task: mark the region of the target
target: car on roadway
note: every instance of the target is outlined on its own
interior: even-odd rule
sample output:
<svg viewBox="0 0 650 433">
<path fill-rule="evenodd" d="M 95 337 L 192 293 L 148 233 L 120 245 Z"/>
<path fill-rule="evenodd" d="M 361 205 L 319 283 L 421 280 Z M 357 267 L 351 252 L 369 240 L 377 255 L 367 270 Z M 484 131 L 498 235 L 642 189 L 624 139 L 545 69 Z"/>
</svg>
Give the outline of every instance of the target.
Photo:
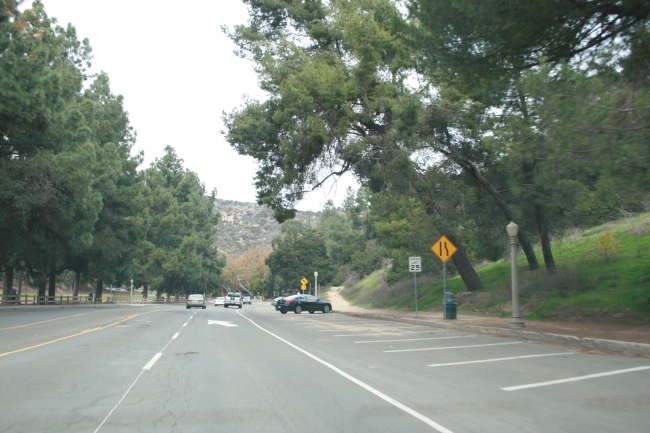
<svg viewBox="0 0 650 433">
<path fill-rule="evenodd" d="M 224 305 L 225 297 L 217 297 L 216 299 L 215 297 L 214 304 L 215 306 Z"/>
<path fill-rule="evenodd" d="M 276 310 L 280 311 L 283 315 L 292 310 L 295 314 L 299 314 L 303 311 L 308 311 L 311 315 L 316 311 L 321 311 L 324 313 L 329 313 L 332 309 L 331 304 L 312 295 L 306 295 L 292 295 L 279 300 L 276 306 Z"/>
<path fill-rule="evenodd" d="M 192 294 L 187 297 L 186 302 L 186 309 L 189 309 L 195 307 L 199 307 L 205 309 L 206 309 L 206 302 L 203 295 L 201 294 Z"/>
<path fill-rule="evenodd" d="M 277 297 L 272 300 L 271 303 L 272 306 L 277 306 L 278 301 L 284 298 L 281 296 L 279 297 Z"/>
<path fill-rule="evenodd" d="M 230 306 L 236 306 L 241 309 L 243 305 L 243 299 L 240 292 L 229 292 L 225 298 L 224 303 L 224 308 L 228 308 Z"/>
<path fill-rule="evenodd" d="M 243 299 L 243 303 L 246 304 L 252 305 L 251 296 L 244 296 Z"/>
</svg>

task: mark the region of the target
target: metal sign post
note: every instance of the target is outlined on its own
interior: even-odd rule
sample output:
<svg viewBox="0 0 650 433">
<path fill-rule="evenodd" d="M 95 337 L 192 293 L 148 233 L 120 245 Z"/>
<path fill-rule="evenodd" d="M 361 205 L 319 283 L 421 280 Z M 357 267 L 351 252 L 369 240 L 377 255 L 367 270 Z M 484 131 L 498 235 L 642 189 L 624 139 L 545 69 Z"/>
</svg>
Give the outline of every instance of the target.
<svg viewBox="0 0 650 433">
<path fill-rule="evenodd" d="M 445 300 L 446 286 L 446 262 L 443 261 L 443 319 L 446 319 L 446 309 L 444 305 Z"/>
<path fill-rule="evenodd" d="M 443 262 L 443 318 L 446 318 L 445 298 L 446 288 L 446 263 L 457 251 L 457 247 L 447 238 L 443 234 L 438 240 L 431 248 L 432 252 Z"/>
<path fill-rule="evenodd" d="M 421 271 L 421 257 L 409 257 L 409 271 L 414 273 L 414 291 L 415 307 L 416 317 L 418 317 L 417 293 L 417 273 Z"/>
</svg>

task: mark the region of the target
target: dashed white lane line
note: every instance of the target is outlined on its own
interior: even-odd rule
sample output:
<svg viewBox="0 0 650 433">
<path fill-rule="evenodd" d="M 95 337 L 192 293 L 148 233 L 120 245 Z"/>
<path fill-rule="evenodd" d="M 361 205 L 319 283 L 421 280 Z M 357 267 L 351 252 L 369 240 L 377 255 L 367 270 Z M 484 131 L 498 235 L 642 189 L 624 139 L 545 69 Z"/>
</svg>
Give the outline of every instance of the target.
<svg viewBox="0 0 650 433">
<path fill-rule="evenodd" d="M 150 370 L 151 368 L 162 355 L 162 353 L 158 352 L 143 368 L 143 370 Z"/>
<path fill-rule="evenodd" d="M 642 366 L 633 368 L 593 374 L 568 378 L 543 382 L 514 386 L 501 388 L 501 390 L 508 391 L 515 391 L 525 389 L 554 385 L 572 382 L 603 377 L 646 370 L 650 369 L 650 366 Z"/>
<path fill-rule="evenodd" d="M 359 341 L 355 341 L 356 344 L 373 343 L 396 342 L 422 341 L 429 340 L 453 339 L 460 338 L 474 338 L 474 335 L 468 335 L 466 336 L 458 336 L 436 337 L 427 338 L 405 339 L 381 340 Z"/>
<path fill-rule="evenodd" d="M 409 352 L 418 351 L 426 351 L 437 350 L 452 349 L 469 348 L 480 347 L 495 346 L 508 345 L 521 344 L 521 342 L 511 342 L 509 343 L 504 343 L 482 344 L 475 345 L 457 346 L 450 346 L 430 348 L 405 349 L 397 350 L 389 350 L 383 352 L 385 353 Z"/>
<path fill-rule="evenodd" d="M 574 355 L 576 353 L 570 352 L 565 352 L 563 353 L 555 353 L 543 354 L 529 355 L 510 357 L 488 359 L 449 363 L 433 364 L 427 365 L 430 367 L 437 367 L 448 366 L 461 365 L 481 363 L 494 362 L 523 359 L 539 357 L 558 356 Z"/>
<path fill-rule="evenodd" d="M 373 333 L 355 334 L 347 334 L 333 335 L 333 337 L 343 337 L 366 336 L 370 336 L 382 334 L 387 334 L 410 333 L 432 333 L 449 332 L 447 331 L 433 331 L 428 330 L 424 331 L 400 331 L 396 332 L 384 331 L 378 331 Z"/>
<path fill-rule="evenodd" d="M 142 369 L 139 374 L 136 378 L 135 380 L 127 390 L 120 400 L 118 402 L 111 410 L 106 417 L 93 433 L 97 433 L 104 424 L 115 410 L 121 403 L 135 385 L 145 370 L 143 369 Z"/>
<path fill-rule="evenodd" d="M 151 369 L 151 368 L 162 355 L 162 353 L 169 345 L 172 341 L 178 337 L 180 330 L 178 331 L 162 349 L 160 352 L 156 353 L 152 359 L 144 366 L 134 381 L 130 386 L 122 397 L 117 403 L 111 410 L 94 432 L 97 433 L 100 429 L 106 422 L 112 414 L 126 397 L 130 391 L 135 385 L 144 372 Z M 195 312 L 190 318 L 190 319 L 197 313 Z M 187 321 L 183 326 L 183 327 L 187 325 Z"/>
<path fill-rule="evenodd" d="M 331 364 L 319 358 L 303 349 L 267 330 L 245 316 L 244 317 L 238 309 L 237 313 L 259 329 L 300 352 L 316 361 L 359 386 L 365 389 L 381 399 L 398 408 L 426 424 L 441 433 L 453 433 L 448 429 L 416 411 L 359 380 Z"/>
<path fill-rule="evenodd" d="M 183 327 L 187 326 L 189 324 L 187 322 L 183 324 Z"/>
</svg>

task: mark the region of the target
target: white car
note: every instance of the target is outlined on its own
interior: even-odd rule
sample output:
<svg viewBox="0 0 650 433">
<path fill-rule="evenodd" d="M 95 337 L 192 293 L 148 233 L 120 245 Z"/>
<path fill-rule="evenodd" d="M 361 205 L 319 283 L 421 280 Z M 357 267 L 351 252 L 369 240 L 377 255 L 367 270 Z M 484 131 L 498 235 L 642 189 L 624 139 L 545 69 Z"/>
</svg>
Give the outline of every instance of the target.
<svg viewBox="0 0 650 433">
<path fill-rule="evenodd" d="M 243 299 L 243 303 L 246 304 L 252 305 L 251 297 L 249 296 L 244 296 Z"/>
<path fill-rule="evenodd" d="M 229 292 L 225 298 L 224 303 L 224 308 L 228 308 L 230 306 L 236 306 L 241 309 L 243 305 L 243 299 L 240 292 Z"/>
<path fill-rule="evenodd" d="M 223 297 L 217 297 L 216 299 L 215 297 L 214 304 L 215 306 L 224 305 L 225 298 Z"/>
</svg>

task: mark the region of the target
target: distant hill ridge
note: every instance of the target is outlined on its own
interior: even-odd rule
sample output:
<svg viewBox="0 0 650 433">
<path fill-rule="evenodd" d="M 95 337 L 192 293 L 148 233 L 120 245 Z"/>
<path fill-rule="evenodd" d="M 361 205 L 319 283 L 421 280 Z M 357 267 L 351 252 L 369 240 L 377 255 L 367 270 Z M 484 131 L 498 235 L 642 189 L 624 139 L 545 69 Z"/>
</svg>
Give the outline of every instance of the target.
<svg viewBox="0 0 650 433">
<path fill-rule="evenodd" d="M 280 233 L 280 225 L 273 217 L 273 212 L 270 208 L 253 203 L 216 199 L 215 208 L 221 215 L 221 220 L 217 227 L 217 248 L 220 253 L 239 255 L 252 246 L 266 246 L 271 244 L 272 238 Z M 321 212 L 304 212 L 298 211 L 296 218 L 304 223 L 315 227 Z"/>
</svg>

